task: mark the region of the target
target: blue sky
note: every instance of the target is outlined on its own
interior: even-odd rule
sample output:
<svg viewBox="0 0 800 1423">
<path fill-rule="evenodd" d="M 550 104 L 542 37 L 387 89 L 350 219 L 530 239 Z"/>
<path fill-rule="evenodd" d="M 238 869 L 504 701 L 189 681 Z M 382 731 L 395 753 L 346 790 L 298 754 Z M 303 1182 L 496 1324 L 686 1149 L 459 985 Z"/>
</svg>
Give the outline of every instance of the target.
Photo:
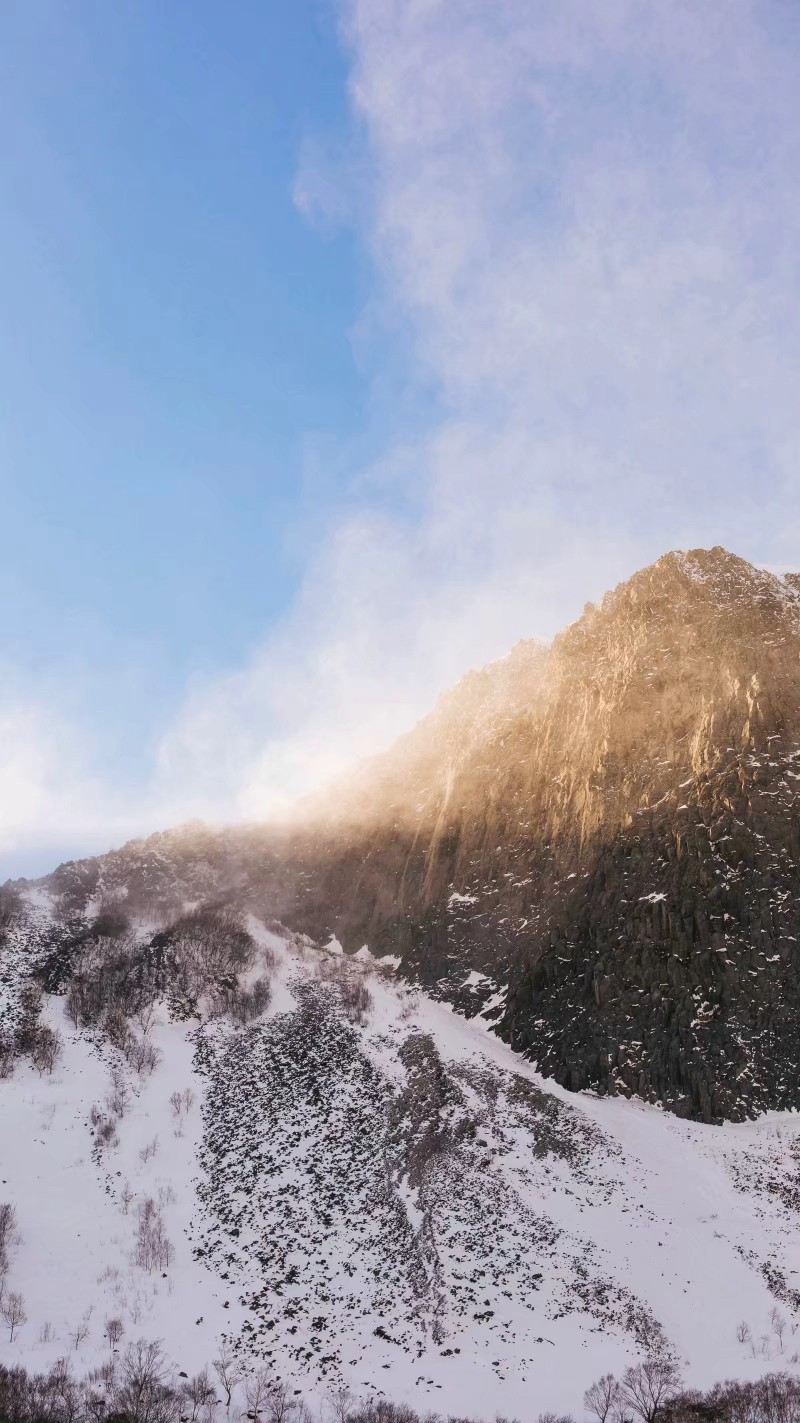
<svg viewBox="0 0 800 1423">
<path fill-rule="evenodd" d="M 62 668 L 76 670 L 74 690 L 114 721 L 114 740 L 131 738 L 130 753 L 176 702 L 190 674 L 239 660 L 291 597 L 302 570 L 290 531 L 306 518 L 305 500 L 335 500 L 337 491 L 313 471 L 310 449 L 315 435 L 342 437 L 363 423 L 364 393 L 348 335 L 358 313 L 361 257 L 349 233 L 321 239 L 292 203 L 292 185 L 299 151 L 308 134 L 335 131 L 346 123 L 345 64 L 332 13 L 312 2 L 241 3 L 234 12 L 214 4 L 26 2 L 5 8 L 0 24 L 3 321 L 0 339 L 3 504 L 7 535 L 0 574 L 4 619 L 2 651 L 23 677 L 59 679 Z"/>
<path fill-rule="evenodd" d="M 521 636 L 548 636 L 606 588 L 669 548 L 721 542 L 760 563 L 797 564 L 800 503 L 795 405 L 800 371 L 800 203 L 795 195 L 800 148 L 800 20 L 786 0 L 666 0 L 427 0 L 243 0 L 238 4 L 19 0 L 0 14 L 0 486 L 3 539 L 0 592 L 0 879 L 187 818 L 260 818 L 405 728 L 464 670 L 503 653 Z"/>
</svg>

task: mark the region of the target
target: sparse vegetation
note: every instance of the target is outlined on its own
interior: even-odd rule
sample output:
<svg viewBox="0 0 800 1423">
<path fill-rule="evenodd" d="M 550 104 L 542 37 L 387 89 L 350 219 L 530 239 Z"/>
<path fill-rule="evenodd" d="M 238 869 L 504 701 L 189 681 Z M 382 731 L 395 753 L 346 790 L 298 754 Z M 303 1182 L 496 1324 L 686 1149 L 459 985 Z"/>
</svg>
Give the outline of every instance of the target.
<svg viewBox="0 0 800 1423">
<path fill-rule="evenodd" d="M 207 1368 L 188 1378 L 177 1379 L 159 1342 L 139 1339 L 79 1380 L 63 1357 L 47 1373 L 31 1374 L 23 1367 L 0 1367 L 0 1423 L 179 1423 L 223 1423 L 239 1394 L 252 1423 L 306 1423 L 313 1416 L 299 1389 L 264 1366 L 250 1368 L 235 1360 L 227 1344 L 223 1344 L 213 1369 L 221 1385 L 221 1398 Z M 611 1418 L 616 1423 L 742 1423 L 792 1423 L 800 1408 L 800 1378 L 777 1372 L 753 1381 L 728 1380 L 703 1392 L 683 1389 L 675 1376 L 662 1394 L 665 1362 L 650 1359 L 637 1368 L 658 1363 L 657 1403 L 649 1383 L 643 1393 L 637 1381 L 630 1392 L 626 1374 L 617 1386 L 609 1374 L 586 1392 L 586 1408 L 596 1419 Z M 427 1414 L 424 1419 L 413 1407 L 383 1398 L 358 1399 L 343 1383 L 330 1390 L 320 1417 L 338 1423 L 472 1423 L 467 1418 Z M 573 1423 L 572 1416 L 533 1412 L 526 1416 L 540 1423 Z M 121 1320 L 108 1320 L 105 1329 L 114 1349 L 122 1337 Z M 498 1414 L 493 1423 L 509 1423 Z"/>
</svg>

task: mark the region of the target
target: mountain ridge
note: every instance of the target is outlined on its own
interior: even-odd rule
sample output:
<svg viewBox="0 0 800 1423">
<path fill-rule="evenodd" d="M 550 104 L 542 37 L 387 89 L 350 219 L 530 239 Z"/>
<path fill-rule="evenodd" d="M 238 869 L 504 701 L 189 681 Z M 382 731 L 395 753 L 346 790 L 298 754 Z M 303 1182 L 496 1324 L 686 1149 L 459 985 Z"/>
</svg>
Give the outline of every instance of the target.
<svg viewBox="0 0 800 1423">
<path fill-rule="evenodd" d="M 215 832 L 198 827 L 134 843 L 111 856 L 61 867 L 46 882 L 78 903 L 104 882 L 106 894 L 168 894 L 170 874 L 183 898 L 227 895 L 322 942 L 334 934 L 350 953 L 362 947 L 400 957 L 401 972 L 470 1014 L 492 1005 L 499 1033 L 566 1087 L 638 1094 L 681 1114 L 715 1122 L 776 1107 L 799 1106 L 800 979 L 798 897 L 800 827 L 795 807 L 800 741 L 800 575 L 779 577 L 719 548 L 669 553 L 607 593 L 549 646 L 523 641 L 508 657 L 462 679 L 416 727 L 290 824 Z"/>
</svg>

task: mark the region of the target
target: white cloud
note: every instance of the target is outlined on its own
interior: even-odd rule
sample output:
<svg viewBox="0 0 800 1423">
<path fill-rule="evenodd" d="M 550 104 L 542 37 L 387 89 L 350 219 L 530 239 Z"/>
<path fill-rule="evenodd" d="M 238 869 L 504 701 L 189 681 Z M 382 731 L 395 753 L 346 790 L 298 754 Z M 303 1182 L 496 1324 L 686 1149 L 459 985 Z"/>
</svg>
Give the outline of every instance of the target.
<svg viewBox="0 0 800 1423">
<path fill-rule="evenodd" d="M 413 518 L 376 516 L 365 506 L 331 531 L 289 626 L 240 674 L 196 701 L 174 744 L 203 726 L 201 762 L 213 761 L 214 717 L 241 726 L 243 705 L 264 715 L 240 764 L 238 806 L 254 815 L 357 751 L 374 749 L 418 715 L 461 670 L 503 652 L 519 636 L 551 633 L 588 598 L 671 546 L 724 541 L 747 555 L 786 558 L 797 530 L 794 411 L 798 372 L 798 280 L 793 253 L 800 223 L 793 179 L 799 153 L 794 64 L 769 26 L 770 6 L 612 0 L 497 0 L 352 0 L 344 19 L 353 62 L 352 97 L 370 159 L 358 213 L 379 276 L 368 327 L 412 331 L 410 380 L 425 375 L 441 398 L 430 432 L 395 463 L 389 451 L 375 482 L 389 501 L 413 484 Z M 316 151 L 316 190 L 327 191 Z"/>
<path fill-rule="evenodd" d="M 322 140 L 305 148 L 295 184 L 294 201 L 316 223 L 354 222 L 375 263 L 376 287 L 359 338 L 379 385 L 402 351 L 409 389 L 424 385 L 438 407 L 425 433 L 387 446 L 380 462 L 352 472 L 350 507 L 316 548 L 293 613 L 241 670 L 195 688 L 163 740 L 159 764 L 142 802 L 155 825 L 188 813 L 259 816 L 407 726 L 462 670 L 504 652 L 520 635 L 549 635 L 585 601 L 669 547 L 721 542 L 758 561 L 793 562 L 800 523 L 796 394 L 800 375 L 797 42 L 788 8 L 768 0 L 667 0 L 380 0 L 351 0 L 343 17 L 357 130 L 352 164 Z"/>
</svg>

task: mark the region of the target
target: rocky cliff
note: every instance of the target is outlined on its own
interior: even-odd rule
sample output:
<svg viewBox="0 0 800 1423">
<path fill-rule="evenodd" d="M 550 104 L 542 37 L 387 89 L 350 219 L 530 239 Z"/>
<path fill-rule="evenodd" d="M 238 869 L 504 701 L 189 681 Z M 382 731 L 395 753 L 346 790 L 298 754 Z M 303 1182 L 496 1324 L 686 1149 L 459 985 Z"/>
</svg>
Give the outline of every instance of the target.
<svg viewBox="0 0 800 1423">
<path fill-rule="evenodd" d="M 61 868 L 51 882 L 69 901 L 121 890 L 136 898 L 233 896 L 320 939 L 334 933 L 347 949 L 400 955 L 402 971 L 469 1012 L 490 1011 L 502 1035 L 566 1087 L 639 1094 L 678 1113 L 711 1121 L 800 1104 L 800 822 L 796 789 L 800 775 L 800 579 L 775 577 L 718 548 L 667 555 L 609 594 L 546 648 L 521 643 L 508 658 L 464 679 L 419 726 L 288 826 L 213 834 L 198 828 L 154 838 L 100 860 Z"/>
</svg>

